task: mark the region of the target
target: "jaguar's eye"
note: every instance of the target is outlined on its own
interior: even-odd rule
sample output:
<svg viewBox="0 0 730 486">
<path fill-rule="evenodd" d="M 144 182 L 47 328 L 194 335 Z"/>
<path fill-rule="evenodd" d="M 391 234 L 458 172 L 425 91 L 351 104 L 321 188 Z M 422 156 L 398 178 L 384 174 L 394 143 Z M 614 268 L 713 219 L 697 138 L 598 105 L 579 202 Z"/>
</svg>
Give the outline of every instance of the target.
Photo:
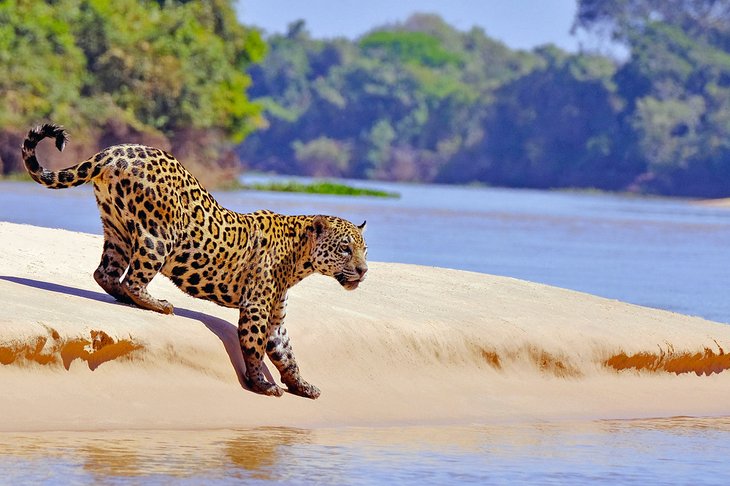
<svg viewBox="0 0 730 486">
<path fill-rule="evenodd" d="M 340 249 L 342 254 L 345 255 L 351 255 L 352 253 L 352 249 L 348 246 L 342 246 Z"/>
</svg>

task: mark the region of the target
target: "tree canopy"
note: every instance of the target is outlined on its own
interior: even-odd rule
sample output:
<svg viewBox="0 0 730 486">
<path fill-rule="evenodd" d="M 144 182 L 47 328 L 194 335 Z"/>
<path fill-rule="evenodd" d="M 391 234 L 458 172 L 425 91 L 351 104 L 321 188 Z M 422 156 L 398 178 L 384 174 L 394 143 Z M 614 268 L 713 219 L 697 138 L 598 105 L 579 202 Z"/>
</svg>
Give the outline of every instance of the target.
<svg viewBox="0 0 730 486">
<path fill-rule="evenodd" d="M 621 62 L 592 52 L 569 53 L 549 44 L 529 51 L 510 49 L 477 27 L 461 32 L 434 15 L 418 14 L 401 23 L 379 27 L 357 39 L 313 39 L 303 21 L 293 23 L 285 34 L 262 39 L 257 30 L 240 25 L 229 0 L 116 0 L 57 0 L 51 1 L 1 0 L 0 13 L 0 172 L 23 169 L 17 148 L 29 126 L 46 120 L 67 125 L 75 140 L 69 147 L 85 157 L 102 146 L 123 142 L 148 143 L 172 150 L 201 177 L 238 170 L 232 145 L 246 139 L 236 150 L 248 167 L 296 174 L 549 188 L 581 187 L 703 197 L 730 196 L 730 4 L 723 0 L 579 0 L 574 29 L 608 36 L 626 47 L 629 56 Z"/>
<path fill-rule="evenodd" d="M 704 197 L 730 196 L 730 7 L 727 2 L 708 0 L 580 0 L 574 28 L 608 34 L 628 46 L 629 56 L 624 62 L 589 52 L 567 53 L 550 44 L 528 51 L 510 49 L 477 28 L 461 32 L 434 15 L 415 15 L 403 23 L 377 28 L 356 40 L 311 38 L 303 21 L 291 25 L 288 34 L 269 36 L 270 52 L 265 61 L 248 69 L 254 84 L 249 93 L 265 107 L 266 129 L 255 132 L 238 150 L 249 167 L 286 173 L 420 181 L 487 184 L 535 188 L 582 187 Z"/>
<path fill-rule="evenodd" d="M 68 126 L 72 133 L 92 146 L 98 141 L 112 142 L 137 141 L 126 139 L 114 140 L 117 131 L 121 138 L 152 139 L 164 145 L 180 146 L 187 137 L 202 137 L 222 148 L 226 142 L 239 142 L 260 123 L 260 108 L 245 95 L 251 81 L 245 69 L 265 55 L 265 44 L 256 30 L 245 28 L 237 21 L 230 0 L 174 1 L 120 0 L 113 2 L 98 0 L 59 0 L 51 2 L 5 0 L 0 3 L 0 95 L 0 130 L 6 138 L 25 132 L 32 124 L 48 119 Z M 12 162 L 12 156 L 0 155 L 5 162 Z M 219 134 L 211 139 L 209 134 Z"/>
<path fill-rule="evenodd" d="M 573 29 L 601 30 L 609 32 L 614 38 L 632 42 L 632 37 L 659 23 L 678 28 L 693 38 L 711 38 L 726 37 L 730 31 L 730 3 L 724 0 L 579 0 Z"/>
</svg>

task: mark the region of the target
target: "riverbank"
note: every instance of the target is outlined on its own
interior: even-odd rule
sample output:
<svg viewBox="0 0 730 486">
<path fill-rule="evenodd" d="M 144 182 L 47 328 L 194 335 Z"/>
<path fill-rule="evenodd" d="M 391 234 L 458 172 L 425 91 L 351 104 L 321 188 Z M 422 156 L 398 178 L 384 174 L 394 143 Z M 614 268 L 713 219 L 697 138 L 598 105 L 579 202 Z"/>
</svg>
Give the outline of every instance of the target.
<svg viewBox="0 0 730 486">
<path fill-rule="evenodd" d="M 287 321 L 303 375 L 323 391 L 316 402 L 287 394 L 280 398 L 263 397 L 247 391 L 239 382 L 243 366 L 235 332 L 236 312 L 186 296 L 161 276 L 151 284 L 151 293 L 176 305 L 176 315 L 167 317 L 116 303 L 96 286 L 91 275 L 98 262 L 102 239 L 97 236 L 0 222 L 0 378 L 5 387 L 0 399 L 0 430 L 94 430 L 115 428 L 178 429 L 233 427 L 485 423 L 544 420 L 730 415 L 730 355 L 730 326 L 533 283 L 475 273 L 399 264 L 372 263 L 368 280 L 355 292 L 344 292 L 333 279 L 311 277 L 292 290 Z"/>
<path fill-rule="evenodd" d="M 696 201 L 695 204 L 708 207 L 730 208 L 730 198 L 719 198 L 717 199 L 704 199 Z"/>
</svg>

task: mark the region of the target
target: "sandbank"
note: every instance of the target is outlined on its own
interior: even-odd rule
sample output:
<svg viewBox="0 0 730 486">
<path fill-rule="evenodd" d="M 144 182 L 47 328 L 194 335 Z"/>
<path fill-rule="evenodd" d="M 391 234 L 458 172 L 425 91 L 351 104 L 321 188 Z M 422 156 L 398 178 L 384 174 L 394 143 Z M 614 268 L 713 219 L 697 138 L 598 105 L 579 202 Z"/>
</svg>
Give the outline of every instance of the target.
<svg viewBox="0 0 730 486">
<path fill-rule="evenodd" d="M 91 278 L 101 253 L 101 236 L 0 222 L 0 431 L 143 429 L 202 429 L 271 426 L 304 427 L 440 424 L 481 424 L 510 422 L 696 416 L 730 416 L 730 325 L 648 308 L 520 280 L 468 272 L 393 263 L 372 263 L 368 279 L 355 292 L 344 291 L 334 279 L 314 275 L 290 291 L 287 325 L 303 376 L 323 390 L 317 401 L 286 394 L 280 398 L 257 395 L 242 386 L 243 365 L 236 334 L 237 311 L 189 297 L 159 275 L 150 286 L 151 293 L 176 305 L 175 315 L 161 315 L 114 302 Z M 275 380 L 279 378 L 273 366 L 268 364 Z"/>
<path fill-rule="evenodd" d="M 718 198 L 714 199 L 704 199 L 695 201 L 694 203 L 702 206 L 724 208 L 730 208 L 730 198 Z"/>
</svg>

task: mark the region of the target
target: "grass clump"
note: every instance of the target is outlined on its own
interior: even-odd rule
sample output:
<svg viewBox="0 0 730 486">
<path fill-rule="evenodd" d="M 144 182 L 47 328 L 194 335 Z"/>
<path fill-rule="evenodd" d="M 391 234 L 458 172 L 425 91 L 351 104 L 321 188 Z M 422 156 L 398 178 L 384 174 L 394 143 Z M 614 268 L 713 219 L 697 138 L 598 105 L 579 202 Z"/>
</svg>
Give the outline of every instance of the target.
<svg viewBox="0 0 730 486">
<path fill-rule="evenodd" d="M 20 171 L 16 172 L 11 172 L 7 174 L 0 174 L 0 181 L 20 181 L 24 182 L 29 181 L 33 181 L 29 174 L 25 171 L 21 172 Z"/>
<path fill-rule="evenodd" d="M 352 187 L 344 184 L 326 181 L 317 181 L 307 184 L 294 181 L 288 181 L 280 182 L 275 182 L 259 183 L 231 185 L 231 187 L 226 186 L 226 189 L 238 189 L 262 191 L 282 192 L 316 194 L 354 196 L 368 196 L 373 197 L 396 198 L 401 196 L 397 193 L 373 189 Z"/>
</svg>

